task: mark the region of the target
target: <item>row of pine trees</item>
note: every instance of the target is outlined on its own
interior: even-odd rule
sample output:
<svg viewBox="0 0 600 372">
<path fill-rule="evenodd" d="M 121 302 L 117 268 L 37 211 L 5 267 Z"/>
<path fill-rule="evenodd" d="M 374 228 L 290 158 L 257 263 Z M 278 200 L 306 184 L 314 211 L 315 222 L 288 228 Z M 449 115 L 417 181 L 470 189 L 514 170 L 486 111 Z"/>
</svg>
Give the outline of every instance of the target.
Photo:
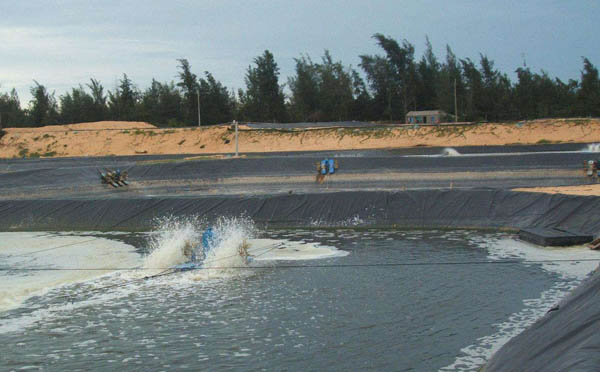
<svg viewBox="0 0 600 372">
<path fill-rule="evenodd" d="M 252 61 L 245 74 L 245 88 L 233 92 L 207 72 L 200 76 L 195 75 L 187 59 L 177 60 L 178 81 L 160 82 L 153 79 L 146 89 L 142 90 L 125 74 L 113 90 L 105 90 L 100 81 L 92 78 L 87 84 L 76 87 L 58 97 L 37 81 L 31 88 L 32 99 L 24 109 L 15 90 L 0 93 L 0 119 L 3 126 L 36 126 L 108 120 L 142 121 L 169 127 L 198 125 L 198 99 L 200 100 L 202 125 L 226 123 L 235 119 L 244 122 L 279 122 L 374 121 L 403 122 L 406 112 L 413 110 L 441 109 L 453 116 L 457 114 L 459 121 L 506 121 L 554 117 L 600 117 L 600 81 L 597 68 L 585 57 L 580 81 L 551 78 L 546 72 L 536 73 L 524 65 L 516 69 L 517 81 L 512 83 L 507 74 L 494 68 L 494 62 L 482 54 L 478 61 L 458 58 L 447 46 L 445 60 L 439 60 L 427 38 L 424 55 L 416 59 L 413 45 L 405 39 L 400 42 L 381 34 L 375 34 L 373 38 L 381 49 L 380 55 L 360 55 L 359 71 L 334 60 L 327 50 L 318 62 L 303 54 L 295 60 L 295 74 L 282 83 L 278 66 L 272 53 L 267 50 Z"/>
</svg>

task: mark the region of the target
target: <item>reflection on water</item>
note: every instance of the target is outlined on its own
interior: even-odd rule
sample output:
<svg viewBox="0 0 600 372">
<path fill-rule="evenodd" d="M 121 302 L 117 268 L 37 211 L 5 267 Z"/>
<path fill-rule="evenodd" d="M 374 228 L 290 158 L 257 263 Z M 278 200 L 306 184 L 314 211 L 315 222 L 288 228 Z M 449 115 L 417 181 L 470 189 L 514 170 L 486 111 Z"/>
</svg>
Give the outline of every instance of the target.
<svg viewBox="0 0 600 372">
<path fill-rule="evenodd" d="M 99 265 L 106 270 L 60 280 L 61 272 L 2 272 L 3 291 L 13 290 L 6 283 L 20 283 L 21 290 L 31 285 L 31 294 L 0 315 L 0 342 L 4 345 L 0 363 L 3 369 L 35 368 L 80 370 L 118 368 L 123 370 L 158 369 L 313 370 L 399 369 L 432 370 L 442 369 L 475 370 L 497 346 L 546 310 L 593 268 L 593 264 L 530 264 L 438 265 L 442 263 L 516 259 L 587 257 L 598 253 L 587 250 L 554 251 L 535 248 L 515 241 L 502 234 L 483 234 L 465 231 L 317 230 L 271 230 L 261 233 L 240 232 L 235 239 L 250 239 L 250 253 L 258 257 L 248 267 L 241 267 L 239 262 L 205 271 L 182 272 L 146 279 L 145 270 L 109 270 L 116 265 L 141 268 L 148 264 L 150 251 L 168 250 L 159 266 L 168 266 L 181 260 L 177 255 L 186 234 L 191 239 L 199 232 L 181 223 L 179 232 L 168 237 L 159 233 L 118 235 L 7 233 L 0 234 L 0 259 L 12 267 Z M 62 243 L 83 241 L 97 239 L 71 248 L 66 248 L 20 256 Z M 420 263 L 412 266 L 380 266 L 392 263 Z"/>
</svg>

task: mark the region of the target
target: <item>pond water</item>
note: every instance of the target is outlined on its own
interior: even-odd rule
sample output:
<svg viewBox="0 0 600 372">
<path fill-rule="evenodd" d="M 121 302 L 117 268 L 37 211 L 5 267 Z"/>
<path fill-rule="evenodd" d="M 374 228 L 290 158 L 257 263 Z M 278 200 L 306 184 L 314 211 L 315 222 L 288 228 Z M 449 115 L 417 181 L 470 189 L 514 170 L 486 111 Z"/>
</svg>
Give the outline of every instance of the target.
<svg viewBox="0 0 600 372">
<path fill-rule="evenodd" d="M 598 265 L 592 262 L 549 262 L 554 260 L 598 258 L 598 253 L 585 248 L 542 249 L 514 240 L 511 235 L 470 231 L 426 231 L 327 229 L 296 229 L 256 231 L 235 220 L 220 233 L 227 235 L 201 270 L 171 273 L 168 268 L 186 260 L 180 251 L 187 241 L 197 242 L 202 230 L 189 223 L 171 224 L 153 233 L 0 233 L 0 369 L 67 370 L 238 370 L 477 370 L 498 347 L 536 320 Z M 246 239 L 249 254 L 255 258 L 248 263 L 235 254 L 238 244 Z"/>
</svg>

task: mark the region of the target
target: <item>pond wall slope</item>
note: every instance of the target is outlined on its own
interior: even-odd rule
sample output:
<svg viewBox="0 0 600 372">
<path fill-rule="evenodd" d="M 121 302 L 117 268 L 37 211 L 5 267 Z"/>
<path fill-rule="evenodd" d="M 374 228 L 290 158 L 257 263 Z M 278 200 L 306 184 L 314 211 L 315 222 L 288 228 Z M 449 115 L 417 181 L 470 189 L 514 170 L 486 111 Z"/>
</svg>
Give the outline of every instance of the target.
<svg viewBox="0 0 600 372">
<path fill-rule="evenodd" d="M 203 216 L 209 221 L 217 217 L 245 214 L 261 225 L 282 226 L 392 226 L 412 228 L 502 228 L 516 230 L 529 227 L 556 227 L 595 235 L 600 233 L 600 198 L 590 197 L 516 192 L 493 189 L 472 189 L 468 190 L 429 190 L 389 192 L 383 191 L 356 191 L 310 194 L 288 194 L 252 196 L 220 196 L 195 198 L 177 197 L 138 198 L 0 200 L 0 230 L 138 230 L 151 229 L 154 218 L 169 215 L 192 215 Z"/>
<path fill-rule="evenodd" d="M 487 365 L 486 372 L 519 371 L 600 371 L 600 271 L 596 270 L 594 274 L 583 284 L 576 289 L 566 298 L 558 304 L 558 308 L 549 312 L 530 327 L 506 343 L 490 360 Z"/>
</svg>

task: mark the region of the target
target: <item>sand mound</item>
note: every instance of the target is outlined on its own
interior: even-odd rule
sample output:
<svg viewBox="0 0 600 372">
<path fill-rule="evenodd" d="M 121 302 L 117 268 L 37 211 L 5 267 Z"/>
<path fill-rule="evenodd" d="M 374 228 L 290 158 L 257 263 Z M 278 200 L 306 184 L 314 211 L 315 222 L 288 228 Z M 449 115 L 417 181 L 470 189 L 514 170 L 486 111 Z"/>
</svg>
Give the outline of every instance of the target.
<svg viewBox="0 0 600 372">
<path fill-rule="evenodd" d="M 34 128 L 10 128 L 10 132 L 41 132 L 45 133 L 49 132 L 64 131 L 91 130 L 105 130 L 136 129 L 150 129 L 157 128 L 153 125 L 145 122 L 109 121 L 100 121 L 98 122 L 94 122 L 60 125 L 53 125 Z"/>
<path fill-rule="evenodd" d="M 308 130 L 293 130 L 251 129 L 241 125 L 239 136 L 239 152 L 244 153 L 257 152 L 347 150 L 392 148 L 424 146 L 456 147 L 465 146 L 564 143 L 589 143 L 600 142 L 600 119 L 545 119 L 518 123 L 495 123 L 431 126 L 377 126 L 362 128 L 328 128 Z M 7 128 L 5 136 L 0 139 L 0 157 L 105 156 L 109 155 L 233 153 L 235 149 L 235 134 L 228 125 L 180 128 L 159 128 L 144 122 L 117 122 L 106 121 L 102 122 L 31 128 Z"/>
</svg>

